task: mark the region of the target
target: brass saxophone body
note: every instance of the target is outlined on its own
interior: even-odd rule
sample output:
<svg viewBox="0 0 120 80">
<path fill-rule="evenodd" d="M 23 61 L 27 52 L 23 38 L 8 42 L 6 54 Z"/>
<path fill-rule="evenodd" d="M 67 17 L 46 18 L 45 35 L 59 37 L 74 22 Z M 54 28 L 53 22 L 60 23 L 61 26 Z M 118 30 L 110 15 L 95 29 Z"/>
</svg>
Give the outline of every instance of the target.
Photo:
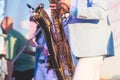
<svg viewBox="0 0 120 80">
<path fill-rule="evenodd" d="M 64 27 L 61 16 L 59 15 L 59 11 L 58 11 L 51 15 L 52 19 L 52 22 L 50 19 L 43 7 L 43 4 L 42 4 L 40 5 L 35 9 L 34 14 L 32 17 L 33 17 L 33 21 L 37 23 L 42 29 L 42 32 L 44 35 L 48 49 L 50 56 L 49 56 L 51 61 L 50 62 L 50 66 L 51 64 L 53 68 L 54 68 L 58 78 L 58 80 L 72 80 L 72 79 L 74 72 L 75 68 L 73 60 L 71 54 L 71 52 L 69 44 L 64 30 Z M 56 0 L 51 0 L 50 3 L 53 2 L 57 2 L 57 0 L 55 1 Z"/>
</svg>

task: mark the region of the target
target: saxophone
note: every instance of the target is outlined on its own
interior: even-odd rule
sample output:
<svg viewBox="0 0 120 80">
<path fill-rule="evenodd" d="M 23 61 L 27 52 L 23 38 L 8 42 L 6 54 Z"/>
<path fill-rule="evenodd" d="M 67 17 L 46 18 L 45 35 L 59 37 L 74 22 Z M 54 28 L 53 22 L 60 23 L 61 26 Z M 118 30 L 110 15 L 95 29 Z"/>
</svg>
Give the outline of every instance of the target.
<svg viewBox="0 0 120 80">
<path fill-rule="evenodd" d="M 40 26 L 43 34 L 46 41 L 47 46 L 48 48 L 50 61 L 50 65 L 55 69 L 56 74 L 58 78 L 58 80 L 72 80 L 72 79 L 74 72 L 75 68 L 71 53 L 70 47 L 65 33 L 64 28 L 63 22 L 60 13 L 59 15 L 59 11 L 54 11 L 56 12 L 51 15 L 52 17 L 52 22 L 48 15 L 44 9 L 44 4 L 41 3 L 35 10 L 32 17 L 32 20 Z M 50 3 L 56 3 L 59 1 L 55 0 L 51 0 Z"/>
</svg>

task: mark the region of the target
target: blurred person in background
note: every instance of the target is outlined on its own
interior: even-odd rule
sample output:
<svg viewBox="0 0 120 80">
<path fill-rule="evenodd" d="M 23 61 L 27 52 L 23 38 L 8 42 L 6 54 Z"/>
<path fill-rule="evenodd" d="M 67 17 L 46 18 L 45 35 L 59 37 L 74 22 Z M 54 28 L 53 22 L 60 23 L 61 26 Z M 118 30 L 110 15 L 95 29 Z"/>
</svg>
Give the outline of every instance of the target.
<svg viewBox="0 0 120 80">
<path fill-rule="evenodd" d="M 5 45 L 4 38 L 6 38 L 7 35 L 5 34 L 4 34 L 0 35 L 0 36 L 2 43 L 1 41 L 2 46 L 1 44 L 0 55 L 0 80 L 6 80 L 7 72 L 7 64 L 5 56 L 6 56 L 6 49 Z"/>
<path fill-rule="evenodd" d="M 23 52 L 13 64 L 12 61 L 15 56 L 16 56 L 23 46 L 25 46 L 25 43 L 26 45 L 27 40 L 22 34 L 17 31 L 13 29 L 13 20 L 10 16 L 6 16 L 2 21 L 1 23 L 1 27 L 3 34 L 7 34 L 6 38 L 4 39 L 5 41 L 6 51 L 7 67 L 8 74 L 7 76 L 7 80 L 12 80 L 14 78 L 16 80 L 32 80 L 33 76 L 34 68 L 34 56 L 32 56 L 28 54 L 26 54 Z M 32 50 L 30 49 L 32 48 L 28 47 L 29 50 Z"/>
</svg>

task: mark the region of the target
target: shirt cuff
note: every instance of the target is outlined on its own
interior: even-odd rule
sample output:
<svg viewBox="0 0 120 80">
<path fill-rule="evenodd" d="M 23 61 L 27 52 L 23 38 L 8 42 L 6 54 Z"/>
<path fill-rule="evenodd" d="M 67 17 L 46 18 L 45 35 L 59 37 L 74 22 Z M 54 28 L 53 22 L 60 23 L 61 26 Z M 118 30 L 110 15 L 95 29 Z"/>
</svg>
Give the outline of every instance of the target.
<svg viewBox="0 0 120 80">
<path fill-rule="evenodd" d="M 74 17 L 77 17 L 78 11 L 77 7 L 73 6 L 71 6 L 70 9 L 70 15 Z"/>
</svg>

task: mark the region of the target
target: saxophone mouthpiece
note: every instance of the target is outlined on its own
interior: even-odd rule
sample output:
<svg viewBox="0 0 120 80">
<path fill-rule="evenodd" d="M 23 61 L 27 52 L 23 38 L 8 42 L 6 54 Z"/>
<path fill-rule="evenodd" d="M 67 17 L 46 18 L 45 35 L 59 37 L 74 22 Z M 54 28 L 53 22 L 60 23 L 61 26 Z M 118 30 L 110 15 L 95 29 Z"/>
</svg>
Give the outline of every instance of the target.
<svg viewBox="0 0 120 80">
<path fill-rule="evenodd" d="M 27 4 L 26 4 L 29 9 L 30 7 L 33 11 L 34 9 L 31 5 Z"/>
</svg>

